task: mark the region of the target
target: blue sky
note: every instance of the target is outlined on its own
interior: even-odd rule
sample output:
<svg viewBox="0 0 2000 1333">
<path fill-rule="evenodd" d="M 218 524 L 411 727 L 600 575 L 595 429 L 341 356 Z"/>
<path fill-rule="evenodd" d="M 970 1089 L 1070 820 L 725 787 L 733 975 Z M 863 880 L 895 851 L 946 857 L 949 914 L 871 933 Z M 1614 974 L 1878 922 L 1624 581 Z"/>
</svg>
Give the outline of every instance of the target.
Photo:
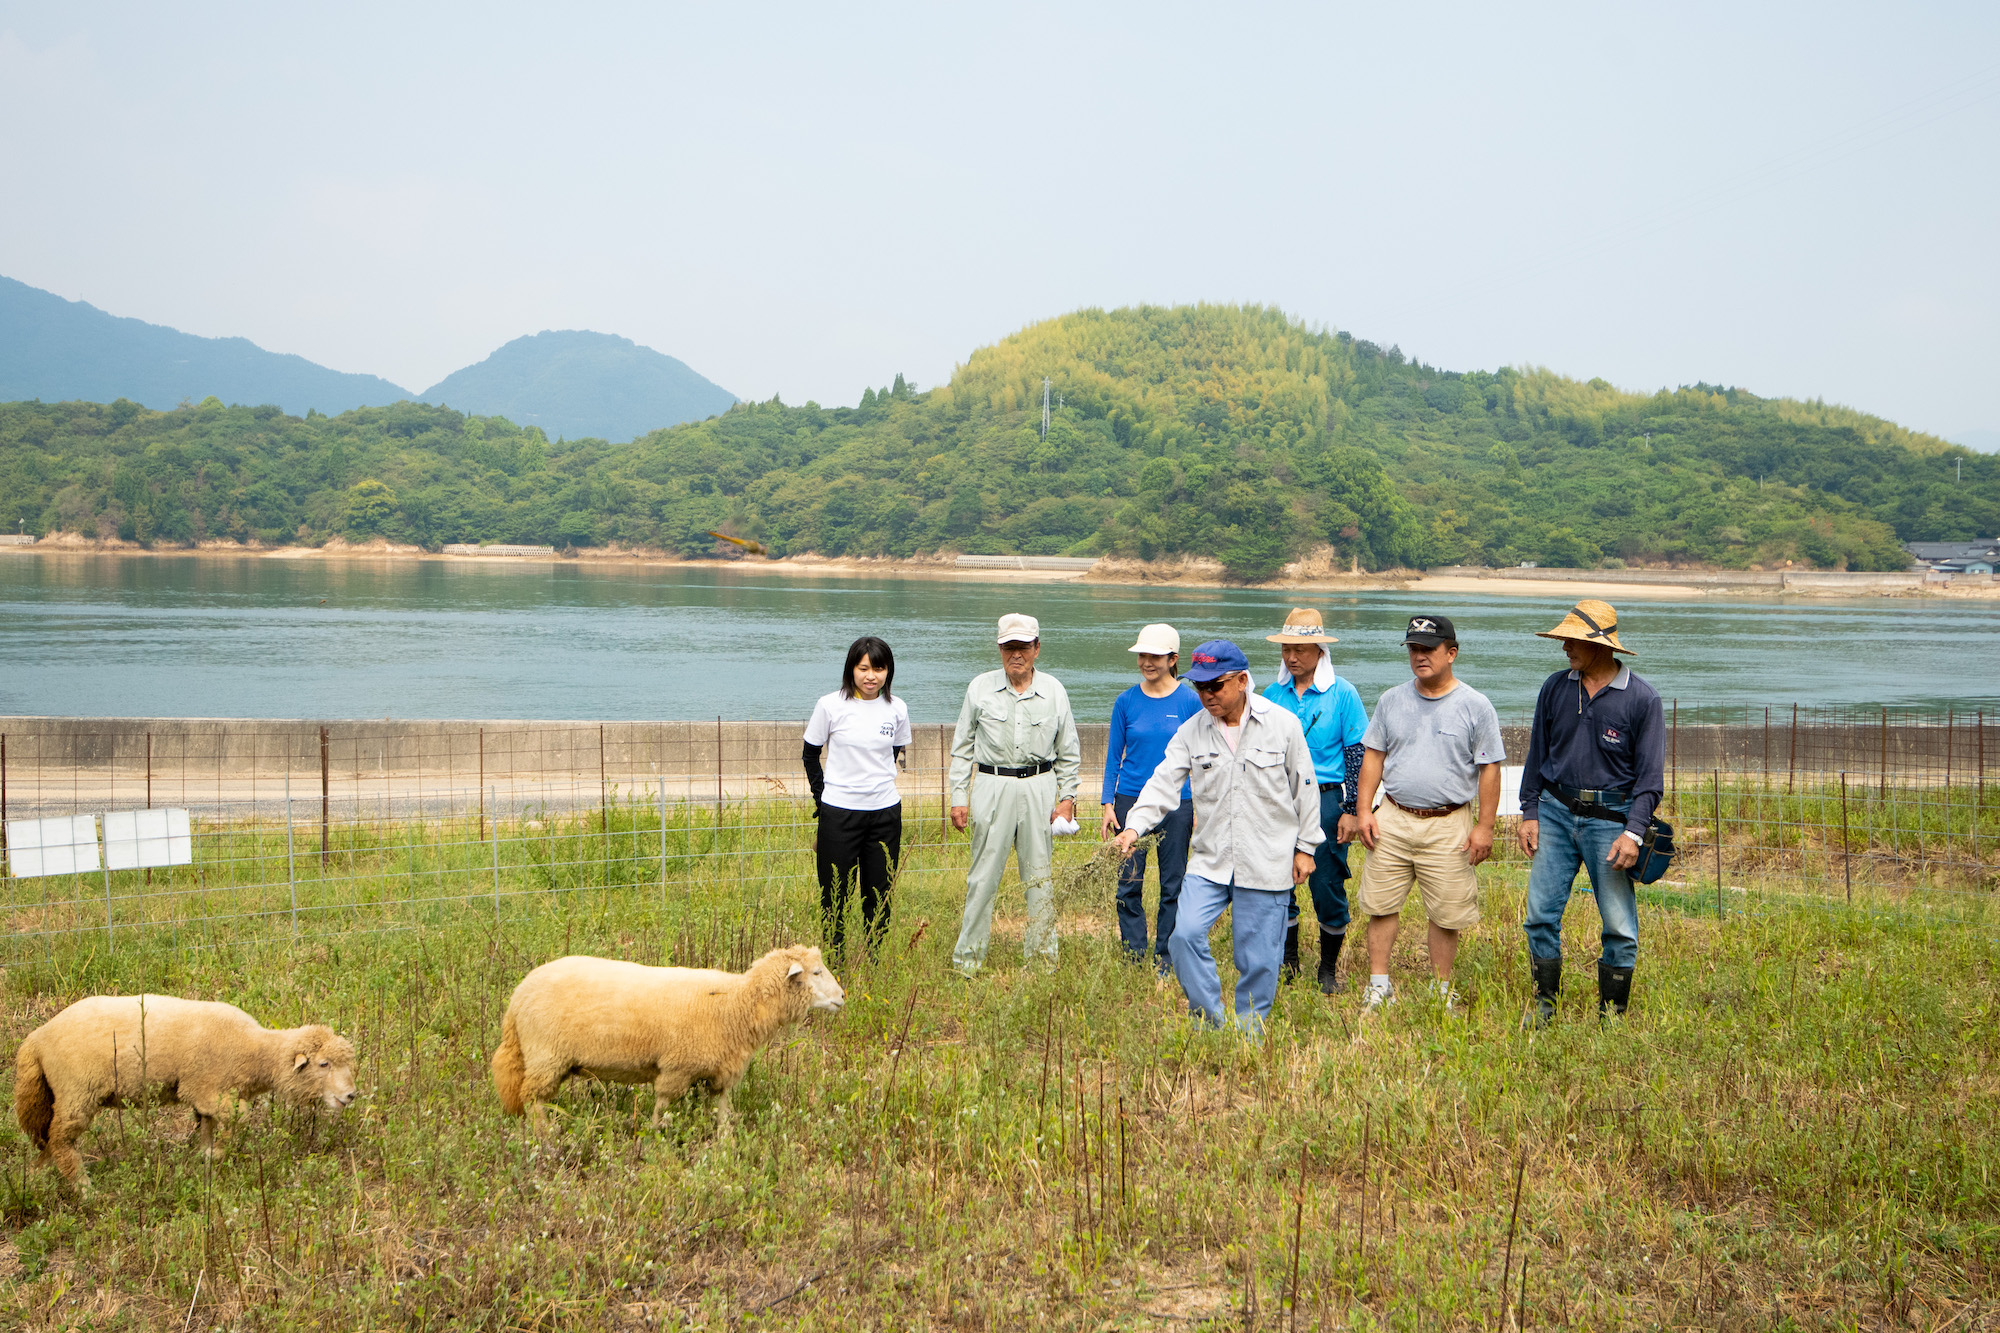
<svg viewBox="0 0 2000 1333">
<path fill-rule="evenodd" d="M 0 1 L 0 273 L 126 315 L 259 344 L 420 389 L 518 335 L 552 327 L 616 332 L 680 357 L 741 396 L 847 403 L 899 372 L 933 385 L 976 347 L 1062 310 L 1143 302 L 1260 301 L 1458 370 L 1533 363 L 1639 390 L 1702 380 L 1849 404 L 1952 437 L 2000 427 L 2000 5 L 1592 5 L 823 7 L 22 4 Z"/>
</svg>

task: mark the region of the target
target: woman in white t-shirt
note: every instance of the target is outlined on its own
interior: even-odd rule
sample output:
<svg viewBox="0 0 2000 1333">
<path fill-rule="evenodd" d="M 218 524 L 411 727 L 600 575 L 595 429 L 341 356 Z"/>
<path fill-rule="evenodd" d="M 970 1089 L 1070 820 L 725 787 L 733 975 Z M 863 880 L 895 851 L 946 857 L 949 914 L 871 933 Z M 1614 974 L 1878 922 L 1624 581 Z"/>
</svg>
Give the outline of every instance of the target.
<svg viewBox="0 0 2000 1333">
<path fill-rule="evenodd" d="M 819 821 L 816 846 L 825 940 L 837 965 L 843 953 L 845 909 L 849 893 L 858 872 L 864 937 L 872 957 L 890 918 L 889 889 L 901 849 L 902 823 L 897 773 L 912 732 L 905 702 L 892 696 L 893 653 L 882 639 L 866 635 L 849 646 L 840 689 L 819 698 L 804 736 L 803 761 Z"/>
</svg>

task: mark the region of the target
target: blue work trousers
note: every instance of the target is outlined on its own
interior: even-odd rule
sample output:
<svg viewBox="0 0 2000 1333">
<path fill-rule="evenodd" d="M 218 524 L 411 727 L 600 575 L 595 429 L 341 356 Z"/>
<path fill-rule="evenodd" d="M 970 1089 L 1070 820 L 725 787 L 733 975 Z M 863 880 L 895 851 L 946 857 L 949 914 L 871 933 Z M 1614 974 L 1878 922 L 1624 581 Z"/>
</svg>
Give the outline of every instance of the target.
<svg viewBox="0 0 2000 1333">
<path fill-rule="evenodd" d="M 1335 784 L 1320 791 L 1320 821 L 1325 840 L 1314 852 L 1314 870 L 1307 883 L 1321 931 L 1329 935 L 1344 935 L 1351 920 L 1346 884 L 1350 877 L 1347 846 L 1337 843 L 1336 839 L 1344 792 L 1342 784 Z M 1295 886 L 1289 901 L 1288 925 L 1298 920 L 1301 913 Z"/>
<path fill-rule="evenodd" d="M 1289 893 L 1286 889 L 1269 890 L 1219 884 L 1191 872 L 1184 877 L 1178 921 L 1168 947 L 1175 971 L 1189 1002 L 1191 1013 L 1216 1027 L 1230 1021 L 1222 999 L 1219 975 L 1209 944 L 1209 932 L 1227 907 L 1231 912 L 1234 961 L 1239 974 L 1235 995 L 1236 1021 L 1253 1035 L 1260 1035 L 1275 998 L 1283 951 Z"/>
<path fill-rule="evenodd" d="M 1175 928 L 1180 895 L 1187 864 L 1193 825 L 1193 801 L 1185 800 L 1158 825 L 1159 896 L 1154 947 L 1159 965 L 1164 968 L 1169 961 L 1169 943 Z M 1143 959 L 1148 952 L 1148 928 L 1144 908 L 1144 878 L 1147 861 L 1147 850 L 1141 846 L 1121 865 L 1116 890 L 1116 910 L 1121 942 L 1134 959 Z M 1138 794 L 1115 793 L 1112 811 L 1121 829 Z"/>
<path fill-rule="evenodd" d="M 1545 791 L 1538 805 L 1539 841 L 1529 877 L 1525 928 L 1530 954 L 1544 959 L 1561 957 L 1561 922 L 1580 866 L 1587 874 L 1602 923 L 1602 962 L 1621 969 L 1635 966 L 1637 951 L 1637 913 L 1634 886 L 1627 872 L 1612 866 L 1605 859 L 1614 842 L 1623 835 L 1623 824 L 1577 815 Z M 1621 810 L 1625 808 L 1608 800 L 1602 802 L 1607 809 Z"/>
</svg>

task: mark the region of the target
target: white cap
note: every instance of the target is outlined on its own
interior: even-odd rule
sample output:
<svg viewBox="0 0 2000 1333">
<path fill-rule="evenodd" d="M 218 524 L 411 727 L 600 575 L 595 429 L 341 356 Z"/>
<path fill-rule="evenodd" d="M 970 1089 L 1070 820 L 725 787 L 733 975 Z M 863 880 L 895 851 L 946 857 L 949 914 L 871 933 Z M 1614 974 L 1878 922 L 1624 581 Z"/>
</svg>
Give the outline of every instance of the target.
<svg viewBox="0 0 2000 1333">
<path fill-rule="evenodd" d="M 1180 636 L 1173 626 L 1162 623 L 1145 625 L 1137 636 L 1137 640 L 1128 651 L 1156 655 L 1177 654 L 1180 648 Z"/>
<path fill-rule="evenodd" d="M 1012 642 L 1031 642 L 1039 639 L 1039 624 L 1035 617 L 1016 613 L 1002 616 L 999 620 L 997 642 L 1001 644 Z"/>
</svg>

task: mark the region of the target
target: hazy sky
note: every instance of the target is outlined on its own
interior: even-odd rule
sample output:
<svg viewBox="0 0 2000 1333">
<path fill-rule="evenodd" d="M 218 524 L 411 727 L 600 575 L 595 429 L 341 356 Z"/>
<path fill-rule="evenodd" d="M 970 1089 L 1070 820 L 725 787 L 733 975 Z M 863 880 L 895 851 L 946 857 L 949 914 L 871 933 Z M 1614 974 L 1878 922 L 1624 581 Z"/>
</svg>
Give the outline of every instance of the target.
<svg viewBox="0 0 2000 1333">
<path fill-rule="evenodd" d="M 613 331 L 676 356 L 743 397 L 847 403 L 900 372 L 928 387 L 974 350 L 1036 320 L 1078 307 L 1205 300 L 1263 302 L 1457 370 L 1532 363 L 1641 390 L 1702 380 L 1846 403 L 1950 436 L 2000 425 L 2000 4 L 1233 6 L 547 6 L 0 3 L 0 273 L 121 314 L 259 344 L 420 389 L 514 337 L 551 327 Z"/>
</svg>

